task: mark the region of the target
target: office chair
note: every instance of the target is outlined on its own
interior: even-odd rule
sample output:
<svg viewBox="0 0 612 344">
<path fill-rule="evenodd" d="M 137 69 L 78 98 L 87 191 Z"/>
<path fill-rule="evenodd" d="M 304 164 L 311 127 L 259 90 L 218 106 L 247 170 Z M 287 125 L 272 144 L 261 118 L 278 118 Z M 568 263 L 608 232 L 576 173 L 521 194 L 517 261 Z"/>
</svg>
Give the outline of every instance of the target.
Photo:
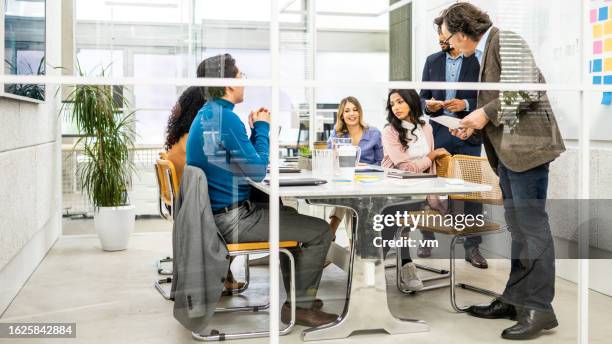
<svg viewBox="0 0 612 344">
<path fill-rule="evenodd" d="M 173 221 L 174 215 L 173 207 L 175 198 L 179 190 L 179 183 L 176 171 L 172 162 L 166 159 L 164 153 L 160 153 L 160 157 L 155 164 L 155 173 L 158 185 L 159 208 L 160 216 L 169 221 Z M 247 289 L 250 281 L 250 273 L 247 256 L 244 263 L 245 277 L 245 283 L 240 287 L 234 289 L 226 290 L 226 294 L 237 294 L 241 293 Z M 154 286 L 165 299 L 171 300 L 171 295 L 161 285 L 172 283 L 172 277 L 165 277 L 154 282 Z M 171 276 L 174 272 L 170 269 L 163 268 L 163 263 L 170 263 L 174 260 L 169 256 L 156 262 L 158 274 L 166 276 Z"/>
<path fill-rule="evenodd" d="M 493 190 L 486 192 L 478 192 L 462 195 L 448 195 L 449 202 L 460 200 L 491 205 L 503 205 L 503 200 L 498 178 L 491 168 L 486 158 L 463 155 L 441 157 L 436 161 L 437 175 L 440 177 L 461 179 L 467 182 L 490 185 Z M 500 297 L 495 292 L 464 283 L 456 283 L 455 248 L 458 241 L 470 236 L 502 233 L 507 226 L 502 227 L 497 223 L 485 221 L 484 226 L 471 226 L 459 231 L 455 227 L 425 223 L 423 216 L 417 225 L 420 230 L 451 236 L 450 253 L 450 265 L 449 270 L 441 270 L 418 264 L 418 268 L 440 274 L 422 281 L 430 281 L 450 277 L 450 283 L 427 286 L 417 292 L 450 287 L 450 300 L 452 308 L 458 312 L 465 312 L 469 307 L 459 306 L 456 301 L 456 287 L 495 297 Z M 401 287 L 401 250 L 397 248 L 396 253 L 397 260 L 396 265 L 397 273 L 396 284 L 399 291 L 406 294 L 412 294 L 416 291 L 409 291 Z M 419 211 L 412 214 L 419 213 L 423 215 L 440 214 L 435 211 Z M 396 238 L 400 238 L 402 229 L 396 233 Z"/>
<path fill-rule="evenodd" d="M 291 320 L 286 328 L 279 331 L 279 335 L 285 335 L 291 332 L 295 324 L 295 314 L 296 310 L 295 301 L 295 262 L 292 254 L 289 249 L 300 247 L 301 243 L 294 241 L 283 241 L 279 243 L 279 253 L 283 253 L 289 258 L 290 264 L 290 295 L 289 295 L 291 310 Z M 221 341 L 231 339 L 238 339 L 267 337 L 271 333 L 268 331 L 261 331 L 234 333 L 229 334 L 221 332 L 217 329 L 213 329 L 207 334 L 192 332 L 192 338 L 201 341 Z M 251 243 L 227 244 L 228 253 L 230 257 L 243 256 L 247 256 L 246 262 L 248 260 L 248 256 L 252 254 L 270 254 L 269 242 L 253 242 Z M 269 309 L 270 305 L 269 302 L 263 305 L 231 307 L 226 308 L 222 307 L 217 307 L 214 313 L 241 312 L 251 312 L 256 313 L 260 311 Z"/>
</svg>

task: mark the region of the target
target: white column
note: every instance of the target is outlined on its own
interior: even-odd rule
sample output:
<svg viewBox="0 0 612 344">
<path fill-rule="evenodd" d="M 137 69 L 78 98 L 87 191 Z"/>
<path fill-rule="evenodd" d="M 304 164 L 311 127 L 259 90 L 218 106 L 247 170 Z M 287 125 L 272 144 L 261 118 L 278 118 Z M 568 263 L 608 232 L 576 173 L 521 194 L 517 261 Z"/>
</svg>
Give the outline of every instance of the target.
<svg viewBox="0 0 612 344">
<path fill-rule="evenodd" d="M 588 226 L 580 226 L 588 221 L 589 213 L 588 201 L 590 197 L 590 127 L 589 94 L 585 94 L 585 89 L 589 83 L 589 76 L 586 68 L 588 55 L 590 57 L 590 46 L 591 38 L 585 18 L 589 17 L 590 4 L 589 0 L 582 0 L 581 28 L 582 32 L 582 50 L 580 62 L 581 78 L 582 87 L 580 99 L 581 103 L 579 138 L 579 192 L 578 199 L 580 203 L 579 210 L 579 219 L 578 254 L 579 258 L 578 273 L 578 340 L 579 344 L 588 344 L 589 340 L 589 327 L 588 323 L 589 313 L 589 261 L 588 257 L 589 243 L 589 230 Z"/>
<path fill-rule="evenodd" d="M 272 98 L 270 138 L 270 190 L 269 209 L 270 215 L 269 219 L 270 256 L 269 260 L 270 282 L 270 316 L 269 320 L 270 340 L 270 344 L 279 344 L 279 338 L 279 268 L 279 186 L 278 182 L 279 176 L 279 162 L 278 125 L 279 121 L 278 117 L 280 108 L 279 103 L 280 62 L 279 37 L 279 11 L 278 0 L 271 0 L 271 7 L 270 42 L 272 81 Z"/>
</svg>

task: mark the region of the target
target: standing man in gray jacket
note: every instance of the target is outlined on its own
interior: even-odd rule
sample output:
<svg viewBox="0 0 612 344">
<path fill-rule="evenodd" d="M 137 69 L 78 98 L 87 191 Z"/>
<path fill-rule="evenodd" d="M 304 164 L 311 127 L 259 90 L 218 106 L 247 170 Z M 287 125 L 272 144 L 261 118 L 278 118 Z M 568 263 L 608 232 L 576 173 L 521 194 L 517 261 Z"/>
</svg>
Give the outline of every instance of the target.
<svg viewBox="0 0 612 344">
<path fill-rule="evenodd" d="M 552 306 L 555 278 L 554 247 L 547 214 L 545 209 L 548 184 L 549 164 L 562 153 L 565 149 L 554 115 L 545 92 L 512 91 L 506 92 L 488 90 L 478 92 L 477 108 L 460 122 L 461 129 L 451 132 L 456 136 L 465 140 L 477 130 L 482 130 L 483 141 L 489 162 L 498 175 L 504 199 L 505 217 L 512 237 L 511 256 L 511 272 L 502 296 L 486 306 L 473 306 L 467 311 L 471 315 L 484 318 L 508 318 L 518 320 L 517 324 L 502 331 L 502 337 L 508 339 L 527 339 L 537 337 L 542 330 L 550 330 L 558 325 Z M 517 34 L 500 30 L 493 26 L 488 14 L 469 3 L 461 2 L 451 6 L 442 13 L 443 20 L 442 33 L 450 44 L 467 56 L 475 54 L 480 63 L 480 81 L 492 83 L 503 82 L 515 82 L 512 76 L 522 78 L 517 82 L 532 83 L 546 82 L 535 63 L 527 43 Z M 500 52 L 504 43 L 508 49 L 516 49 L 518 53 L 504 61 Z M 508 61 L 518 56 L 526 56 L 519 61 Z"/>
</svg>

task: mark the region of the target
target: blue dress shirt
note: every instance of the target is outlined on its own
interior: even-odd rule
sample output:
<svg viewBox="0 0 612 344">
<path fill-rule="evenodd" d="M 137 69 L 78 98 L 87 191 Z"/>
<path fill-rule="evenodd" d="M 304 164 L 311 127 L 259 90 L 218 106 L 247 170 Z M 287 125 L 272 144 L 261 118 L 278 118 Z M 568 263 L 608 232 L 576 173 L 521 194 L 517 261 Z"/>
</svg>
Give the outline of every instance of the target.
<svg viewBox="0 0 612 344">
<path fill-rule="evenodd" d="M 446 69 L 445 73 L 446 77 L 446 82 L 458 82 L 461 70 L 463 59 L 463 55 L 459 55 L 457 58 L 453 58 L 449 53 L 446 53 Z M 446 90 L 446 95 L 445 100 L 451 100 L 455 98 L 458 90 Z M 444 109 L 444 114 L 447 115 L 454 116 L 454 114 L 446 109 Z M 466 107 L 465 111 L 469 111 L 469 103 L 465 100 Z"/>
<path fill-rule="evenodd" d="M 380 131 L 376 128 L 372 127 L 364 128 L 362 136 L 358 145 L 361 150 L 360 162 L 375 165 L 381 165 L 383 157 L 383 149 Z M 335 130 L 333 130 L 331 135 L 327 142 L 328 148 L 332 148 L 332 140 L 337 137 L 344 138 L 350 137 L 347 132 L 338 136 Z"/>
</svg>

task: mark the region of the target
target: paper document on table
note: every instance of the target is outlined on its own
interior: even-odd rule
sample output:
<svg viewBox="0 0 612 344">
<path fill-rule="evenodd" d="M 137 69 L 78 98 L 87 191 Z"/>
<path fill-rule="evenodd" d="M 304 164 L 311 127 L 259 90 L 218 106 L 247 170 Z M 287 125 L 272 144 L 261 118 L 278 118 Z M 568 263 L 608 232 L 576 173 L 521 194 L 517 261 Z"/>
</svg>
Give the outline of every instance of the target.
<svg viewBox="0 0 612 344">
<path fill-rule="evenodd" d="M 449 128 L 450 129 L 458 129 L 461 120 L 458 118 L 453 117 L 444 115 L 446 116 L 431 117 L 430 120 L 436 122 Z"/>
</svg>

